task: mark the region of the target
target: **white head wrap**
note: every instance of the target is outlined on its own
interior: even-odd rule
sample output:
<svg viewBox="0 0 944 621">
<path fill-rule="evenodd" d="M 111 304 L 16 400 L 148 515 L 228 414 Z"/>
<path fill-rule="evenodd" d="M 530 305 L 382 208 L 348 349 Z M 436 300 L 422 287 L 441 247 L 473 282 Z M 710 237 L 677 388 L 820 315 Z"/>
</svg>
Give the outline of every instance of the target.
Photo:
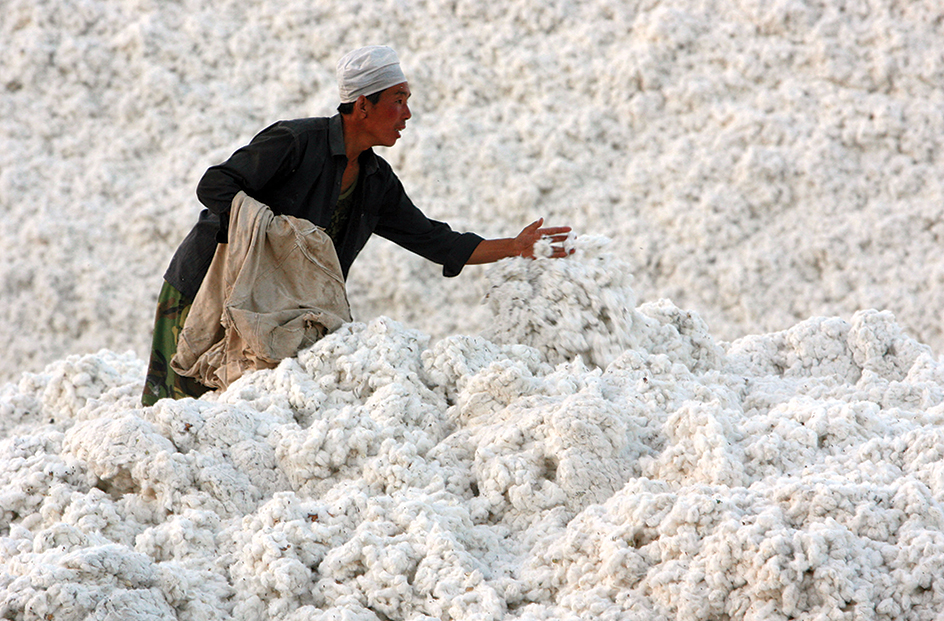
<svg viewBox="0 0 944 621">
<path fill-rule="evenodd" d="M 339 60 L 337 66 L 337 76 L 341 103 L 353 103 L 360 95 L 369 95 L 407 81 L 400 67 L 396 52 L 388 46 L 367 46 L 350 52 Z"/>
</svg>

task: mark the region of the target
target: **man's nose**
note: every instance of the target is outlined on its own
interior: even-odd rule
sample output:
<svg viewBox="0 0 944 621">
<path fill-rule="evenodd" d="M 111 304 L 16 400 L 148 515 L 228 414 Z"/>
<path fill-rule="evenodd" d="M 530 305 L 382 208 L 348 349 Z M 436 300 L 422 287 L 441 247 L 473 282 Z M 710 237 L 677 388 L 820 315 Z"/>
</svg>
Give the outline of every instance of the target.
<svg viewBox="0 0 944 621">
<path fill-rule="evenodd" d="M 410 110 L 408 105 L 404 105 L 404 109 L 405 111 L 404 116 L 404 120 L 407 120 L 411 118 L 412 114 Z"/>
</svg>

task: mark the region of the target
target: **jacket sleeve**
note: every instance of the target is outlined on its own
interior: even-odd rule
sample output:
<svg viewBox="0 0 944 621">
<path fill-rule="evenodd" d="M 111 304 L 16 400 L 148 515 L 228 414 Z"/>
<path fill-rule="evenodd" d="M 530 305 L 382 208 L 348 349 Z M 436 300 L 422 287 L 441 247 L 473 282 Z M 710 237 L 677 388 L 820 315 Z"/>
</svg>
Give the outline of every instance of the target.
<svg viewBox="0 0 944 621">
<path fill-rule="evenodd" d="M 452 277 L 459 274 L 471 255 L 483 238 L 473 233 L 460 233 L 453 230 L 448 224 L 430 219 L 415 206 L 406 194 L 399 180 L 392 174 L 375 233 L 431 261 L 443 266 L 443 276 Z"/>
<path fill-rule="evenodd" d="M 258 196 L 268 184 L 283 178 L 293 170 L 299 153 L 298 139 L 294 132 L 281 123 L 277 123 L 261 131 L 250 143 L 234 152 L 228 160 L 207 170 L 198 184 L 197 193 L 198 200 L 213 213 L 221 214 L 228 213 L 233 199 L 240 190 L 244 191 L 250 196 Z"/>
</svg>

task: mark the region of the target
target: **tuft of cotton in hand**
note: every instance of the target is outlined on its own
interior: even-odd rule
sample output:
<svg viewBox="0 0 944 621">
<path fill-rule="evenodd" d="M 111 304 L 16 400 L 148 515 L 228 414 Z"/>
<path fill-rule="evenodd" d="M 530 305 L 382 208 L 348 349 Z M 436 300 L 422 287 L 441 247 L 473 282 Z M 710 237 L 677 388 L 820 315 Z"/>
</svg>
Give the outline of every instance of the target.
<svg viewBox="0 0 944 621">
<path fill-rule="evenodd" d="M 576 232 L 570 231 L 562 242 L 556 243 L 552 243 L 552 238 L 549 236 L 543 236 L 534 244 L 533 249 L 534 256 L 538 258 L 549 258 L 553 256 L 554 246 L 560 246 L 568 255 L 576 250 Z"/>
</svg>

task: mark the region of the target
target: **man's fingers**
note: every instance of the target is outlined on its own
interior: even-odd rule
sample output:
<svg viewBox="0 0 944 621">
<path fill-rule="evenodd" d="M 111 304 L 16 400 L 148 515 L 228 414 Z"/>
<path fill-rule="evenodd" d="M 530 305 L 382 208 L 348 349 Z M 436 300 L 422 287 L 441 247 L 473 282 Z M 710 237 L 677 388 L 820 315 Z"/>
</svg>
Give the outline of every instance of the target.
<svg viewBox="0 0 944 621">
<path fill-rule="evenodd" d="M 528 226 L 522 233 L 522 236 L 527 235 L 531 236 L 535 243 L 539 240 L 548 240 L 551 242 L 550 257 L 555 258 L 561 258 L 573 254 L 573 249 L 567 249 L 562 244 L 568 240 L 572 228 L 568 226 L 560 226 L 556 227 L 540 228 L 545 219 L 541 218 Z M 533 256 L 529 250 L 521 256 Z"/>
<path fill-rule="evenodd" d="M 571 227 L 565 227 L 552 227 L 541 229 L 535 231 L 543 236 L 562 236 L 562 238 L 566 238 L 567 234 L 572 230 Z"/>
</svg>

